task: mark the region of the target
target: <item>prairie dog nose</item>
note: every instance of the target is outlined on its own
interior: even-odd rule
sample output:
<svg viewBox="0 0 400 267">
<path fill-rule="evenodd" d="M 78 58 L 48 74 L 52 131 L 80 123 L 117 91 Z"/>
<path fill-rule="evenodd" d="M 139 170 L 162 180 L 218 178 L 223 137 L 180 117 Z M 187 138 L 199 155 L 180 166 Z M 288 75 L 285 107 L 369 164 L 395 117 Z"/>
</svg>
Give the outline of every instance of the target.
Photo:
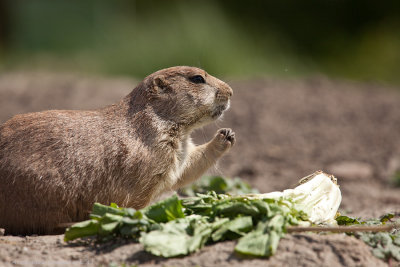
<svg viewBox="0 0 400 267">
<path fill-rule="evenodd" d="M 218 101 L 227 101 L 232 97 L 233 93 L 233 91 L 231 87 L 225 83 L 222 83 L 216 93 L 216 97 Z"/>
<path fill-rule="evenodd" d="M 223 89 L 221 90 L 225 91 L 225 92 L 228 96 L 229 98 L 232 97 L 233 93 L 233 90 L 232 89 L 228 84 L 224 83 L 224 86 L 222 87 Z"/>
<path fill-rule="evenodd" d="M 233 96 L 233 89 L 232 91 L 231 87 L 228 86 L 227 94 L 229 95 L 229 98 Z"/>
</svg>

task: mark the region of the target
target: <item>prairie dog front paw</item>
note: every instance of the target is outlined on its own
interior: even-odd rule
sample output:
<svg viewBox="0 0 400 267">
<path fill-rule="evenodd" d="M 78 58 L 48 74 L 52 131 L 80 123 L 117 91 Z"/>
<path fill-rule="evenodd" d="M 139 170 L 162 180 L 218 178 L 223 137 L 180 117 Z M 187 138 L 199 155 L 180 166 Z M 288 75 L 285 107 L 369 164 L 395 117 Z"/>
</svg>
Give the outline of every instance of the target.
<svg viewBox="0 0 400 267">
<path fill-rule="evenodd" d="M 233 129 L 227 128 L 221 128 L 223 129 L 219 129 L 217 133 L 217 137 L 219 137 L 224 144 L 228 145 L 233 146 L 236 140 L 235 134 L 236 133 L 231 130 Z"/>
<path fill-rule="evenodd" d="M 216 150 L 223 153 L 233 146 L 236 140 L 235 133 L 229 128 L 224 128 L 218 130 L 214 138 L 211 143 L 212 143 Z"/>
</svg>

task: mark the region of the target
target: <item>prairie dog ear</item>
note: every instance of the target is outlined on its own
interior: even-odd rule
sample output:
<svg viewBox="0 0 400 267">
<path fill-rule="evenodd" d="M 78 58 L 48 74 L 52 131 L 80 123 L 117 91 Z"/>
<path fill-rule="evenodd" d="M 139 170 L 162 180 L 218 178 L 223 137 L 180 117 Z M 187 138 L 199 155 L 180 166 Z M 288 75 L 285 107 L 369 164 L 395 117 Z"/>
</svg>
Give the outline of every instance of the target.
<svg viewBox="0 0 400 267">
<path fill-rule="evenodd" d="M 160 93 L 165 93 L 171 90 L 169 83 L 167 81 L 166 77 L 163 75 L 158 75 L 153 78 L 153 87 L 155 92 Z"/>
</svg>

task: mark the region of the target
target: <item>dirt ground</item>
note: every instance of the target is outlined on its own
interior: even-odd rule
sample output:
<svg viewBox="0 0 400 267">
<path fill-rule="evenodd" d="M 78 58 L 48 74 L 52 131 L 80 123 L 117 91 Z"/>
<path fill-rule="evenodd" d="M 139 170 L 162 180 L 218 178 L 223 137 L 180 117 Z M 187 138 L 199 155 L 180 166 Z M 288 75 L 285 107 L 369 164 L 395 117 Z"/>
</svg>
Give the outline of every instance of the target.
<svg viewBox="0 0 400 267">
<path fill-rule="evenodd" d="M 263 193 L 293 187 L 300 178 L 317 170 L 323 170 L 336 176 L 341 187 L 342 195 L 341 213 L 364 218 L 376 217 L 387 212 L 400 212 L 400 188 L 395 188 L 391 182 L 391 175 L 400 168 L 400 90 L 374 84 L 334 81 L 321 76 L 309 79 L 291 80 L 259 79 L 243 81 L 228 81 L 234 90 L 231 107 L 224 119 L 195 132 L 194 139 L 199 144 L 208 141 L 219 127 L 231 127 L 237 134 L 237 144 L 212 172 L 226 176 L 240 176 Z M 373 256 L 369 247 L 357 239 L 341 234 L 329 235 L 297 234 L 287 236 L 281 241 L 277 254 L 269 259 L 242 259 L 233 253 L 234 242 L 226 242 L 208 246 L 191 256 L 166 260 L 150 255 L 142 250 L 141 245 L 125 241 L 112 242 L 100 245 L 88 245 L 84 243 L 65 244 L 60 236 L 29 236 L 25 237 L 7 236 L 0 237 L 0 266 L 68 266 L 72 265 L 107 266 L 111 263 L 137 264 L 143 266 L 316 266 L 384 266 L 388 265 Z M 0 73 L 0 124 L 15 114 L 48 109 L 89 109 L 112 103 L 128 93 L 137 82 L 130 79 L 107 79 L 68 74 L 30 73 Z"/>
</svg>

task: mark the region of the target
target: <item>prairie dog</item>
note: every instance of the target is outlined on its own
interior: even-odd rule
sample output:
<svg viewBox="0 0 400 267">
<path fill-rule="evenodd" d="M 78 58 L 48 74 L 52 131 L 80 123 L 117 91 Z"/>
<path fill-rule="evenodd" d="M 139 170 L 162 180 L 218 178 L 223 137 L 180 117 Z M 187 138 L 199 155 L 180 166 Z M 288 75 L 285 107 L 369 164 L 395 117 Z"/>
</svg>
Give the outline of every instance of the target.
<svg viewBox="0 0 400 267">
<path fill-rule="evenodd" d="M 95 201 L 108 205 L 111 201 L 125 207 L 142 208 L 163 192 L 177 189 L 196 180 L 226 152 L 235 142 L 235 134 L 229 129 L 220 129 L 210 142 L 197 146 L 190 140 L 190 135 L 193 130 L 218 119 L 229 106 L 232 90 L 227 84 L 198 68 L 180 66 L 160 70 L 148 76 L 128 95 L 119 102 L 101 109 L 88 111 L 55 110 L 17 115 L 0 126 L 0 228 L 5 228 L 7 234 L 48 234 L 57 233 L 57 224 L 86 220 Z"/>
</svg>

